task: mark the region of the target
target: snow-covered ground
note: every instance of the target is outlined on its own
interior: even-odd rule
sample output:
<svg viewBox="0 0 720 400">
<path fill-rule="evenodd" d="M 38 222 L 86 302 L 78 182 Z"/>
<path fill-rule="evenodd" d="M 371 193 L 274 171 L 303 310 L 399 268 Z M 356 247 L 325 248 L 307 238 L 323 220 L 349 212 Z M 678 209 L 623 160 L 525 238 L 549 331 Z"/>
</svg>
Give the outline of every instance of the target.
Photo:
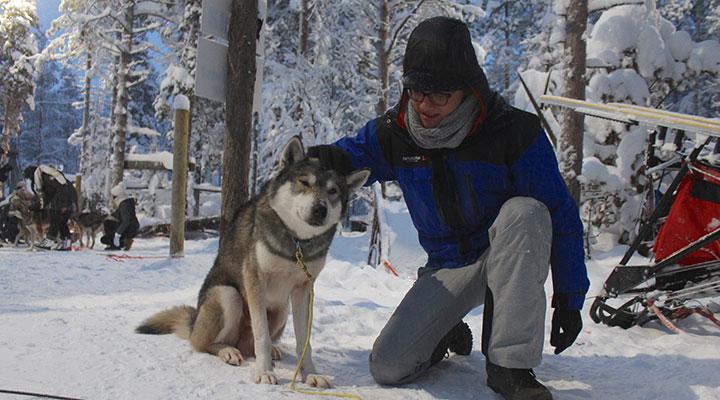
<svg viewBox="0 0 720 400">
<path fill-rule="evenodd" d="M 170 335 L 156 336 L 134 334 L 133 329 L 147 316 L 175 304 L 194 304 L 202 281 L 213 260 L 219 242 L 215 239 L 187 242 L 184 259 L 167 259 L 168 239 L 138 239 L 129 255 L 146 257 L 115 261 L 100 249 L 71 252 L 29 252 L 9 246 L 0 248 L 0 389 L 38 392 L 85 399 L 299 399 L 313 397 L 291 392 L 288 387 L 296 361 L 292 329 L 286 329 L 282 342 L 286 357 L 275 365 L 280 384 L 273 386 L 251 384 L 249 365 L 232 367 L 209 355 L 192 352 L 188 343 Z M 484 384 L 485 374 L 479 339 L 470 357 L 452 356 L 415 383 L 398 388 L 376 386 L 368 371 L 367 360 L 373 341 L 399 301 L 412 284 L 412 278 L 423 257 L 406 213 L 396 210 L 388 214 L 387 221 L 394 231 L 391 258 L 401 277 L 365 266 L 368 236 L 338 237 L 332 248 L 331 257 L 316 286 L 315 318 L 312 338 L 315 362 L 320 372 L 330 375 L 337 391 L 354 393 L 365 399 L 500 399 Z M 585 326 L 575 345 L 557 357 L 547 343 L 543 365 L 536 369 L 538 377 L 552 389 L 556 399 L 720 399 L 720 330 L 707 321 L 693 317 L 679 324 L 687 333 L 675 336 L 655 323 L 649 327 L 626 330 L 597 325 L 585 316 Z M 625 251 L 620 247 L 604 253 L 596 253 L 588 265 L 594 294 Z M 477 339 L 481 336 L 482 306 L 466 317 Z M 25 397 L 0 393 L 0 399 Z M 548 282 L 548 297 L 553 292 Z"/>
</svg>

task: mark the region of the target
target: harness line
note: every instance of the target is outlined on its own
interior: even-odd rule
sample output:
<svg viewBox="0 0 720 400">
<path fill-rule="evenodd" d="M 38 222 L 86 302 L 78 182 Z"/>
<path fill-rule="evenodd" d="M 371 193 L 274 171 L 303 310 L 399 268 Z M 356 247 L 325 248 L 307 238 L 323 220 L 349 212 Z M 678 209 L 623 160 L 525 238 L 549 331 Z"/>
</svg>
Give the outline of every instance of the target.
<svg viewBox="0 0 720 400">
<path fill-rule="evenodd" d="M 305 273 L 310 283 L 309 294 L 309 302 L 307 328 L 306 338 L 301 355 L 299 359 L 289 386 L 290 390 L 299 393 L 310 395 L 328 396 L 358 400 L 362 400 L 362 398 L 357 395 L 350 393 L 313 391 L 295 388 L 295 384 L 296 378 L 302 366 L 310 340 L 312 323 L 314 296 L 314 291 L 313 278 L 304 262 L 304 257 L 299 243 L 295 240 L 294 240 L 296 247 L 295 255 L 298 267 Z"/>
</svg>

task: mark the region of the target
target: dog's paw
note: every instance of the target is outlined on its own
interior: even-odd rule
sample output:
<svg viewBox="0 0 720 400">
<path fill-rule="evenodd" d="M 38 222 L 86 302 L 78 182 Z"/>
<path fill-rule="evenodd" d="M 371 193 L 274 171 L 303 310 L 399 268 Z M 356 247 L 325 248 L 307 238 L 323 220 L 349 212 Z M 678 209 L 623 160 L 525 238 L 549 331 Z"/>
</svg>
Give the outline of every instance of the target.
<svg viewBox="0 0 720 400">
<path fill-rule="evenodd" d="M 218 356 L 225 362 L 229 364 L 238 366 L 242 364 L 243 360 L 241 353 L 237 348 L 228 346 L 222 349 L 218 352 Z"/>
<path fill-rule="evenodd" d="M 275 345 L 272 345 L 271 354 L 271 359 L 274 360 L 281 360 L 283 356 L 283 353 L 279 346 Z"/>
<path fill-rule="evenodd" d="M 305 383 L 313 387 L 322 388 L 331 388 L 330 378 L 326 376 L 314 374 L 309 374 L 305 379 Z"/>
<path fill-rule="evenodd" d="M 255 370 L 255 376 L 254 380 L 256 384 L 277 384 L 277 378 L 274 373 L 273 373 L 269 371 L 259 371 Z"/>
</svg>

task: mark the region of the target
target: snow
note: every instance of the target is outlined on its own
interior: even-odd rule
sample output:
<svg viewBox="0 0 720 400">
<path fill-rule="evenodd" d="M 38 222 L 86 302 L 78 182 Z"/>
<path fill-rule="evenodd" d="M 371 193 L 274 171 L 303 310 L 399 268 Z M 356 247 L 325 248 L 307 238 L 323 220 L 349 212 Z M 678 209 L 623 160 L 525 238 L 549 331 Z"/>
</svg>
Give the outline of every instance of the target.
<svg viewBox="0 0 720 400">
<path fill-rule="evenodd" d="M 692 51 L 688 61 L 688 67 L 696 71 L 708 71 L 714 73 L 720 72 L 720 43 L 714 40 L 708 40 L 696 44 Z"/>
<path fill-rule="evenodd" d="M 592 77 L 589 83 L 586 96 L 589 101 L 600 103 L 607 102 L 603 99 L 608 98 L 615 102 L 621 102 L 626 101 L 635 104 L 645 105 L 647 99 L 650 95 L 646 81 L 633 69 L 619 69 L 607 74 L 599 74 Z"/>
<path fill-rule="evenodd" d="M 157 162 L 162 164 L 164 168 L 168 170 L 172 170 L 173 164 L 173 153 L 166 151 L 160 151 L 162 152 L 146 153 L 148 154 L 130 153 L 126 154 L 125 159 L 127 161 L 142 161 Z M 190 156 L 189 160 L 191 164 L 195 162 L 195 158 Z"/>
<path fill-rule="evenodd" d="M 313 397 L 290 392 L 288 386 L 296 361 L 292 328 L 287 328 L 281 341 L 286 358 L 275 363 L 280 385 L 258 385 L 251 382 L 252 359 L 245 365 L 233 368 L 216 357 L 191 351 L 189 343 L 173 336 L 136 335 L 132 330 L 147 316 L 173 305 L 195 303 L 198 290 L 217 252 L 218 239 L 186 241 L 184 259 L 167 259 L 169 244 L 166 238 L 137 239 L 129 255 L 146 258 L 114 261 L 99 249 L 70 252 L 31 252 L 10 246 L 0 248 L 0 374 L 0 389 L 31 391 L 88 399 L 304 399 Z M 395 232 L 391 256 L 400 278 L 364 265 L 369 234 L 351 237 L 338 236 L 333 244 L 327 266 L 317 280 L 312 339 L 315 363 L 321 373 L 331 375 L 337 391 L 359 394 L 363 399 L 498 399 L 485 384 L 484 358 L 480 350 L 482 307 L 474 310 L 466 317 L 476 339 L 471 356 L 451 356 L 414 383 L 397 388 L 377 386 L 368 372 L 367 359 L 374 340 L 410 285 L 422 251 L 409 238 L 416 237 L 404 206 L 391 205 L 386 209 L 390 228 Z M 550 387 L 556 399 L 608 399 L 707 400 L 720 398 L 720 331 L 707 321 L 692 316 L 678 325 L 687 332 L 676 336 L 657 324 L 625 330 L 595 324 L 585 316 L 585 325 L 575 345 L 561 355 L 554 355 L 548 343 L 549 321 L 547 317 L 544 362 L 536 371 L 538 378 Z M 588 266 L 591 282 L 590 297 L 596 293 L 626 248 L 621 246 L 606 252 L 594 252 Z M 630 264 L 646 261 L 637 257 Z M 548 281 L 548 299 L 552 292 Z"/>
<path fill-rule="evenodd" d="M 190 108 L 190 102 L 187 96 L 180 94 L 175 96 L 174 103 L 174 109 L 177 110 L 189 110 Z"/>
<path fill-rule="evenodd" d="M 162 135 L 161 134 L 155 130 L 151 128 L 145 127 L 134 126 L 130 125 L 132 126 L 128 126 L 128 132 L 132 134 L 136 134 L 142 136 L 154 137 L 158 137 Z"/>
<path fill-rule="evenodd" d="M 591 181 L 598 182 L 605 184 L 610 191 L 621 190 L 622 186 L 619 177 L 611 172 L 612 167 L 602 163 L 600 160 L 595 157 L 587 157 L 583 160 L 582 173 L 579 179 L 585 182 Z"/>
<path fill-rule="evenodd" d="M 694 44 L 689 33 L 685 31 L 677 31 L 672 33 L 668 39 L 667 43 L 674 59 L 680 61 L 684 61 L 688 59 L 693 48 Z"/>
</svg>

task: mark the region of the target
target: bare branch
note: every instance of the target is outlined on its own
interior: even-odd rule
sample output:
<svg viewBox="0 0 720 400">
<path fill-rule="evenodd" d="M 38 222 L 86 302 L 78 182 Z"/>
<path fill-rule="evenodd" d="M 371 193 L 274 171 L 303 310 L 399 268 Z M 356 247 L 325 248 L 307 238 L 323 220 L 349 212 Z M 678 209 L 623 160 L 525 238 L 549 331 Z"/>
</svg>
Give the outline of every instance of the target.
<svg viewBox="0 0 720 400">
<path fill-rule="evenodd" d="M 405 17 L 396 30 L 390 43 L 387 49 L 387 52 L 390 53 L 395 45 L 400 32 L 401 32 L 405 25 L 410 19 L 419 9 L 426 0 L 420 0 L 417 4 L 415 8 Z"/>
</svg>

